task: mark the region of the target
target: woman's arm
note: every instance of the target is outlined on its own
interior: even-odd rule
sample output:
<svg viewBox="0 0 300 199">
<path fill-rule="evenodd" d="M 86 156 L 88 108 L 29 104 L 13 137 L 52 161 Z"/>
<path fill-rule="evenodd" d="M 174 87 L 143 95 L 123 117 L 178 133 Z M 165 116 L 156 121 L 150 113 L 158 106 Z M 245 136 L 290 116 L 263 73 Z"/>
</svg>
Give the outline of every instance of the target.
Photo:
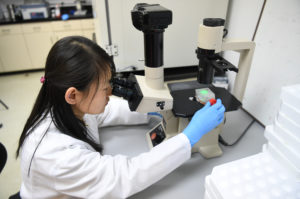
<svg viewBox="0 0 300 199">
<path fill-rule="evenodd" d="M 102 156 L 98 153 L 76 146 L 72 148 L 66 149 L 52 172 L 55 182 L 55 189 L 60 193 L 74 197 L 87 198 L 126 198 L 148 187 L 164 177 L 190 158 L 191 152 L 191 147 L 189 141 L 185 135 L 181 133 L 158 145 L 148 152 L 132 158 L 121 155 L 113 156 L 106 155 Z"/>
<path fill-rule="evenodd" d="M 129 125 L 144 124 L 148 122 L 149 120 L 148 115 L 145 113 L 132 112 L 129 108 L 128 102 L 127 101 L 120 98 L 114 97 L 110 97 L 110 100 L 108 104 L 105 109 L 104 113 L 98 115 L 97 118 L 98 126 L 101 127 L 117 125 Z"/>
</svg>

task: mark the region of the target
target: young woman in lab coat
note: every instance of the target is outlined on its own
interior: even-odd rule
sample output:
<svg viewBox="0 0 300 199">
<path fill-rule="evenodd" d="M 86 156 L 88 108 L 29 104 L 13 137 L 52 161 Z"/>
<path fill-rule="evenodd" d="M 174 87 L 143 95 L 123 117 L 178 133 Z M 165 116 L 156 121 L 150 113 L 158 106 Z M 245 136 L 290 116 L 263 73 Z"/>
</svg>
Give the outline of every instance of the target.
<svg viewBox="0 0 300 199">
<path fill-rule="evenodd" d="M 125 198 L 144 189 L 162 178 L 189 159 L 191 155 L 191 147 L 204 135 L 220 123 L 223 119 L 225 109 L 220 100 L 212 106 L 208 103 L 196 113 L 189 124 L 183 132 L 160 144 L 148 152 L 132 158 L 121 155 L 112 156 L 102 154 L 98 131 L 99 127 L 114 125 L 139 124 L 148 122 L 148 115 L 130 111 L 126 100 L 108 99 L 111 94 L 110 80 L 112 75 L 111 68 L 112 61 L 105 51 L 93 42 L 85 38 L 75 36 L 61 39 L 52 47 L 47 58 L 45 70 L 45 76 L 41 78 L 42 85 L 32 111 L 26 123 L 20 138 L 17 153 L 21 158 L 22 183 L 20 192 L 21 198 Z"/>
</svg>

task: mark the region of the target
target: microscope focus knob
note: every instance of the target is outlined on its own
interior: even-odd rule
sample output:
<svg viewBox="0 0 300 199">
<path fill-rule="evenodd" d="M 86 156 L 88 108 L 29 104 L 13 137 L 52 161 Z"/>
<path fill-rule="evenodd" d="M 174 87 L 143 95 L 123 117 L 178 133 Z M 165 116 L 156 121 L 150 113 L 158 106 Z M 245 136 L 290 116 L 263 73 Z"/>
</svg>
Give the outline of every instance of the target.
<svg viewBox="0 0 300 199">
<path fill-rule="evenodd" d="M 211 27 L 224 26 L 225 24 L 225 20 L 221 18 L 205 18 L 203 21 L 203 25 Z"/>
</svg>

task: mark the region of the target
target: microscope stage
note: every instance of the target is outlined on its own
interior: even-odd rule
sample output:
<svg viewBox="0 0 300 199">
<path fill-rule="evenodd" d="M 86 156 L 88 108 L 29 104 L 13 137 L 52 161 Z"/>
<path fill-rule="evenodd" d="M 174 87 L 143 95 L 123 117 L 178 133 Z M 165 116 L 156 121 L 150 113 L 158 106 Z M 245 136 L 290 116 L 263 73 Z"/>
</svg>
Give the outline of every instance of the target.
<svg viewBox="0 0 300 199">
<path fill-rule="evenodd" d="M 174 101 L 173 102 L 173 112 L 175 116 L 182 117 L 192 117 L 197 110 L 201 109 L 204 105 L 194 100 L 190 100 L 191 97 L 195 97 L 195 89 L 205 88 L 209 88 L 213 93 L 214 91 L 215 97 L 216 99 L 220 98 L 227 112 L 233 111 L 238 109 L 241 107 L 242 103 L 238 100 L 228 91 L 224 88 L 216 87 L 210 84 L 201 84 L 196 81 L 187 81 L 189 82 L 169 83 L 168 85 L 169 89 Z"/>
</svg>

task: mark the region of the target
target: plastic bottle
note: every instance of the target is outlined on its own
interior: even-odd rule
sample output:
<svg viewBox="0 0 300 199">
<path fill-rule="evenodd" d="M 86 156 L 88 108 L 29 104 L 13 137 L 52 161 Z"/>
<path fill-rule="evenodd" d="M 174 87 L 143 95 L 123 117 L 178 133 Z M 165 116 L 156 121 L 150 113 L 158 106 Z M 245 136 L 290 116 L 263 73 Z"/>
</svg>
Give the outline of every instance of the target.
<svg viewBox="0 0 300 199">
<path fill-rule="evenodd" d="M 56 4 L 55 10 L 55 14 L 56 18 L 60 18 L 61 16 L 59 4 Z"/>
</svg>

